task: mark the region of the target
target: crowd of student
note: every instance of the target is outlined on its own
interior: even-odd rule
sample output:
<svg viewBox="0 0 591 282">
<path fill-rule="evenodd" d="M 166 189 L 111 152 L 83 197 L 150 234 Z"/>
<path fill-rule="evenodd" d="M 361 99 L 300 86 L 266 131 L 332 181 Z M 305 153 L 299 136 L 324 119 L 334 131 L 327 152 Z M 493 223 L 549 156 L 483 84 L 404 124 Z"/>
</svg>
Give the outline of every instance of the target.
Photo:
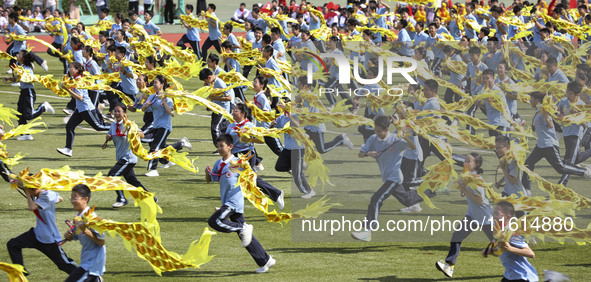
<svg viewBox="0 0 591 282">
<path fill-rule="evenodd" d="M 353 115 L 367 103 L 363 116 L 374 120 L 375 126 L 359 126 L 364 142 L 358 157 L 375 157 L 384 183 L 371 198 L 366 218 L 370 222 L 377 220 L 382 203 L 392 194 L 404 205 L 402 212 L 421 212 L 421 198 L 415 188 L 426 174 L 425 161 L 432 153 L 443 161 L 444 155 L 427 138 L 409 130 L 390 132 L 391 114 L 403 120 L 408 112 L 441 110 L 486 93 L 492 93 L 501 99 L 479 99 L 464 113 L 475 118 L 480 108 L 491 127 L 488 135 L 494 138 L 503 180 L 494 184 L 504 187 L 503 196 L 531 196 L 530 176 L 521 170 L 514 159 L 508 162 L 503 156 L 520 137 L 516 132 L 531 122 L 537 139 L 535 146 L 524 163 L 531 170 L 544 157 L 562 177 L 559 183 L 566 185 L 570 175 L 591 177 L 591 170 L 577 165 L 591 156 L 591 134 L 585 123 L 559 124 L 554 118 L 583 112 L 590 101 L 591 69 L 587 63 L 589 56 L 585 27 L 591 20 L 583 1 L 573 10 L 565 3 L 531 3 L 516 1 L 506 9 L 495 0 L 489 2 L 443 3 L 439 9 L 426 4 L 415 5 L 399 2 L 393 8 L 380 0 L 366 3 L 355 1 L 342 6 L 331 3 L 315 7 L 305 1 L 256 5 L 249 11 L 243 3 L 225 24 L 215 16 L 216 4 L 209 4 L 204 14 L 193 15 L 194 7 L 187 4 L 181 24 L 188 32 L 175 44 L 184 49 L 190 48 L 206 67 L 197 74 L 204 85 L 226 90 L 220 95 L 211 95 L 207 98 L 232 115 L 234 122 L 230 123 L 221 112 L 211 112 L 211 139 L 221 157 L 207 173 L 209 179 L 220 182 L 222 205 L 209 220 L 210 227 L 222 232 L 238 232 L 243 244 L 260 267 L 256 272 L 265 272 L 276 262 L 252 235 L 253 226 L 245 223 L 243 216 L 244 197 L 235 185 L 239 172 L 229 169 L 239 155 L 252 154 L 250 164 L 259 174 L 264 168 L 253 143 L 244 141 L 239 134 L 255 126 L 264 128 L 303 127 L 315 148 L 307 148 L 286 132 L 283 140 L 265 135 L 265 143 L 277 157 L 274 169 L 290 173 L 304 199 L 317 195 L 306 179 L 304 157 L 308 149 L 324 154 L 339 146 L 354 147 L 347 134 L 340 134 L 327 143 L 324 139 L 326 124 L 300 124 L 298 116 L 308 113 L 323 113 L 339 105 L 335 95 L 329 93 L 326 100 L 308 98 L 316 85 L 335 89 Z M 121 98 L 112 92 L 73 88 L 67 90 L 73 99 L 64 110 L 70 117 L 66 127 L 66 147 L 57 149 L 59 153 L 71 157 L 76 126 L 85 121 L 97 130 L 108 131 L 107 141 L 113 140 L 117 149 L 116 163 L 109 176 L 123 176 L 132 185 L 144 188 L 133 172 L 138 158 L 131 152 L 122 123 L 128 110 L 144 112 L 143 142 L 149 143 L 151 153 L 164 148 L 172 129 L 171 119 L 175 111 L 173 101 L 165 91 L 176 82 L 160 74 L 148 81 L 149 72 L 163 67 L 163 61 L 176 58 L 159 49 L 156 55 L 143 58 L 133 43 L 142 38 L 132 30 L 140 26 L 150 36 L 161 36 L 160 28 L 151 22 L 152 12 L 146 12 L 143 20 L 133 10 L 126 19 L 118 12 L 111 27 L 98 33 L 99 49 L 85 43 L 93 40 L 80 22 L 74 27 L 54 19 L 49 24 L 54 36 L 53 48 L 73 54 L 73 63 L 48 48 L 48 53 L 62 61 L 65 74 L 74 79 L 85 74 L 118 73 L 120 80 L 109 85 L 135 100 L 134 106 L 121 104 Z M 411 75 L 419 83 L 410 85 L 403 106 L 374 108 L 365 96 L 350 94 L 361 86 L 357 82 L 347 85 L 338 84 L 340 67 L 335 60 L 327 58 L 322 62 L 306 53 L 330 53 L 347 56 L 363 65 L 368 81 L 381 73 L 378 57 L 388 55 L 412 58 L 418 67 Z M 535 256 L 522 236 L 515 236 L 508 242 L 501 242 L 501 261 L 505 267 L 504 281 L 538 281 L 537 273 L 525 258 Z M 516 216 L 512 204 L 501 202 L 494 209 L 483 187 L 469 187 L 463 179 L 457 185 L 468 202 L 467 220 L 478 219 L 480 225 L 490 224 L 493 219 Z M 35 109 L 34 85 L 14 78 L 4 79 L 21 87 L 21 96 L 18 103 L 21 125 L 54 108 L 46 102 Z M 33 63 L 47 64 L 27 49 L 24 41 L 14 40 L 7 52 L 17 58 L 10 62 L 33 74 Z M 451 278 L 461 242 L 470 232 L 454 232 L 447 258 L 436 263 L 437 268 Z M 53 259 L 59 250 L 59 232 L 48 239 L 36 233 L 38 244 L 18 246 L 39 248 L 59 265 L 70 264 Z M 483 158 L 477 152 L 464 156 L 452 154 L 455 162 L 481 178 Z M 253 96 L 247 94 L 245 86 L 235 86 L 221 78 L 229 72 L 238 72 L 252 82 Z M 258 177 L 256 185 L 282 208 L 284 193 Z M 9 13 L 9 31 L 18 35 L 26 35 L 26 19 L 20 19 L 17 10 Z M 54 204 L 60 196 L 27 189 L 27 199 L 37 198 L 31 210 L 46 210 L 40 199 L 50 196 Z M 273 122 L 254 120 L 246 101 L 252 101 L 260 111 L 279 113 Z M 428 114 L 423 118 L 445 118 L 450 126 L 463 125 L 472 136 L 478 131 L 473 125 L 447 117 L 443 110 L 440 115 Z M 318 72 L 325 65 L 327 76 L 311 84 L 297 70 Z M 527 93 L 521 90 L 526 84 L 540 85 L 562 89 L 565 93 L 547 93 L 545 89 Z M 158 162 L 167 168 L 175 164 L 162 159 L 149 161 L 147 176 L 158 176 Z M 536 110 L 531 120 L 519 112 L 519 103 L 527 102 Z M 354 239 L 370 241 L 372 226 L 368 225 L 364 231 L 352 233 Z M 80 188 L 72 192 L 73 198 L 88 201 L 91 195 Z M 193 148 L 186 137 L 171 146 L 177 150 Z M 102 246 L 104 239 L 88 230 L 88 236 L 94 244 Z M 549 95 L 558 110 L 552 113 L 543 105 Z M 118 193 L 114 209 L 128 204 L 122 193 Z M 372 93 L 385 85 L 380 82 L 362 86 Z M 565 156 L 560 156 L 559 133 L 564 138 Z M 101 9 L 100 22 L 108 21 L 109 9 Z M 46 17 L 63 18 L 61 11 L 44 13 Z M 234 34 L 235 25 L 247 31 L 243 37 Z M 128 61 L 145 64 L 145 68 L 135 70 Z M 208 34 L 202 44 L 200 34 L 206 25 Z M 22 264 L 22 259 L 10 252 L 13 262 Z M 81 213 L 86 207 L 72 202 L 76 210 Z M 33 140 L 32 135 L 22 135 L 18 140 Z M 196 26 L 192 20 L 205 20 L 203 26 Z M 73 274 L 74 268 L 63 266 L 62 270 Z M 283 80 L 293 85 L 290 93 Z M 66 41 L 63 36 L 63 26 L 69 35 Z M 18 241 L 33 240 L 30 234 Z M 289 103 L 293 112 L 282 110 Z M 18 249 L 17 242 L 11 240 L 13 249 Z M 89 275 L 102 276 L 102 270 Z M 485 232 L 492 241 L 493 232 Z M 437 196 L 431 190 L 427 197 Z M 69 230 L 65 238 L 72 238 Z M 248 52 L 248 57 L 237 55 Z"/>
</svg>

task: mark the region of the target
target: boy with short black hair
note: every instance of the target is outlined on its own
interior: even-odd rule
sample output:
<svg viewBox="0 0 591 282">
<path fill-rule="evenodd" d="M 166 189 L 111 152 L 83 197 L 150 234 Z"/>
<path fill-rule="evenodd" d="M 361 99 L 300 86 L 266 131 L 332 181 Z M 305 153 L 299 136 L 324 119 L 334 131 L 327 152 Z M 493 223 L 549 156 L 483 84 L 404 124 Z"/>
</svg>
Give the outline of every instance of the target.
<svg viewBox="0 0 591 282">
<path fill-rule="evenodd" d="M 535 269 L 527 259 L 528 258 L 535 258 L 535 253 L 529 247 L 523 235 L 512 235 L 508 242 L 497 242 L 499 248 L 503 251 L 499 258 L 505 269 L 502 281 L 539 281 L 538 275 Z M 515 207 L 510 203 L 505 201 L 501 201 L 494 207 L 493 216 L 496 222 L 505 224 L 500 228 L 504 229 L 515 215 Z"/>
<path fill-rule="evenodd" d="M 233 162 L 237 162 L 239 159 L 233 156 L 231 152 L 233 145 L 233 138 L 228 134 L 222 134 L 216 140 L 216 145 L 221 158 L 214 165 L 212 169 L 207 168 L 206 181 L 215 181 L 220 183 L 220 193 L 222 205 L 208 220 L 209 225 L 215 230 L 226 233 L 237 232 L 241 240 L 242 244 L 260 267 L 255 271 L 258 273 L 266 273 L 276 262 L 265 250 L 259 242 L 253 235 L 253 226 L 246 223 L 243 215 L 244 211 L 244 196 L 242 195 L 241 188 L 237 184 L 240 172 Z"/>
<path fill-rule="evenodd" d="M 16 184 L 25 191 L 29 210 L 35 213 L 37 223 L 35 227 L 17 237 L 10 239 L 7 244 L 7 249 L 11 259 L 12 263 L 24 266 L 22 253 L 22 249 L 27 248 L 33 248 L 39 250 L 54 262 L 59 269 L 69 274 L 73 272 L 78 266 L 72 259 L 68 257 L 58 243 L 62 240 L 61 235 L 56 224 L 55 204 L 63 201 L 59 194 L 53 191 L 30 188 L 25 188 L 19 180 Z M 25 275 L 29 275 L 28 271 Z"/>
<path fill-rule="evenodd" d="M 64 282 L 74 282 L 82 279 L 86 282 L 95 282 L 102 281 L 101 276 L 105 273 L 106 255 L 106 251 L 104 235 L 86 226 L 84 222 L 74 221 L 74 228 L 67 231 L 64 235 L 65 240 L 79 240 L 82 246 L 81 253 L 81 261 L 80 265 Z M 91 192 L 88 186 L 84 184 L 78 184 L 72 188 L 70 200 L 73 207 L 77 212 L 76 218 L 85 216 L 90 208 L 88 204 L 91 197 Z M 90 216 L 97 217 L 93 211 Z"/>
<path fill-rule="evenodd" d="M 187 32 L 176 44 L 178 46 L 182 48 L 182 49 L 186 49 L 185 43 L 189 43 L 198 60 L 201 59 L 201 51 L 199 47 L 200 35 L 197 27 L 193 27 L 181 19 L 181 24 L 186 28 Z M 193 11 L 193 5 L 187 4 L 185 7 L 185 12 L 189 17 L 194 18 Z"/>
<path fill-rule="evenodd" d="M 481 51 L 479 47 L 474 47 L 469 48 L 469 53 L 470 61 L 467 65 L 467 69 L 466 73 L 464 77 L 460 82 L 468 81 L 467 85 L 468 89 L 468 93 L 472 96 L 474 96 L 479 85 L 475 79 L 480 75 L 482 71 L 488 69 L 488 66 L 481 61 Z M 473 117 L 474 117 L 477 107 L 474 105 L 465 113 Z M 466 129 L 470 131 L 472 135 L 475 134 L 475 129 L 471 126 L 467 124 Z"/>
<path fill-rule="evenodd" d="M 229 123 L 222 115 L 212 112 L 211 127 L 211 133 L 213 142 L 217 148 L 217 143 L 216 141 L 221 134 L 226 131 L 226 129 Z M 212 85 L 214 89 L 223 89 L 227 88 L 226 83 L 214 74 L 212 70 L 208 69 L 202 69 L 199 74 L 199 79 L 203 81 L 205 86 Z M 208 99 L 217 104 L 223 108 L 229 113 L 231 112 L 230 105 L 233 98 L 232 94 L 229 89 L 228 91 L 221 95 L 210 95 Z"/>
</svg>

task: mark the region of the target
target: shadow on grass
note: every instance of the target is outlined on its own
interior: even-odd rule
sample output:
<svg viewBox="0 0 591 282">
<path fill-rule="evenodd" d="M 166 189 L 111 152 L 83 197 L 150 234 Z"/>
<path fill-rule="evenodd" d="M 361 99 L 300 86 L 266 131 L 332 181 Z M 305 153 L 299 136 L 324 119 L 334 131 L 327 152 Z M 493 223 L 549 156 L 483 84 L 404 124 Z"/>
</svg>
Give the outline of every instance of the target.
<svg viewBox="0 0 591 282">
<path fill-rule="evenodd" d="M 419 251 L 441 251 L 445 252 L 449 251 L 449 244 L 447 245 L 438 245 L 416 246 L 401 246 L 398 248 L 403 249 L 413 249 Z M 477 247 L 470 247 L 462 246 L 461 251 L 464 252 L 479 252 L 483 250 L 486 246 L 481 247 L 483 248 Z"/>
<path fill-rule="evenodd" d="M 199 217 L 186 217 L 180 218 L 182 217 L 178 217 L 174 218 L 158 218 L 158 221 L 163 222 L 207 222 L 209 218 Z"/>
<path fill-rule="evenodd" d="M 574 267 L 591 267 L 591 263 L 587 263 L 585 264 L 565 264 L 561 266 Z"/>
<path fill-rule="evenodd" d="M 162 273 L 162 277 L 185 277 L 206 278 L 225 277 L 229 277 L 249 275 L 256 275 L 255 271 L 202 271 L 198 270 L 190 271 L 184 271 L 180 270 L 182 271 L 164 272 Z M 108 274 L 115 276 L 122 275 L 134 277 L 153 277 L 155 278 L 157 274 L 151 271 L 109 271 Z"/>
<path fill-rule="evenodd" d="M 450 278 L 433 279 L 431 278 L 398 278 L 397 276 L 393 275 L 392 276 L 388 276 L 375 278 L 360 278 L 357 280 L 368 281 L 400 281 L 404 282 L 425 281 L 450 281 Z M 478 280 L 485 279 L 502 278 L 502 276 L 472 276 L 470 277 L 460 277 L 458 278 L 454 277 L 453 279 L 454 281 L 469 280 Z"/>
<path fill-rule="evenodd" d="M 266 250 L 269 252 L 294 253 L 324 253 L 347 254 L 367 253 L 374 252 L 388 252 L 392 251 L 392 248 L 399 248 L 401 245 L 378 245 L 380 246 L 350 247 L 343 247 L 341 246 L 332 248 L 330 247 L 320 247 L 298 248 L 293 247 L 291 248 L 276 248 Z"/>
</svg>

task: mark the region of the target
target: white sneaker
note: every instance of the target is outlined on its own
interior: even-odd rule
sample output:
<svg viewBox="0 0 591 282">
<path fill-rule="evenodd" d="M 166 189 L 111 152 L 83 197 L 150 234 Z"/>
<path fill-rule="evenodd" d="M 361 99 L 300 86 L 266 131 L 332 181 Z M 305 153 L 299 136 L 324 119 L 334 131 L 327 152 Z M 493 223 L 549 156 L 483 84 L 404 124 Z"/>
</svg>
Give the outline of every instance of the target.
<svg viewBox="0 0 591 282">
<path fill-rule="evenodd" d="M 307 199 L 311 198 L 316 195 L 316 192 L 313 190 L 311 190 L 311 192 L 301 196 L 301 198 Z"/>
<path fill-rule="evenodd" d="M 343 139 L 343 145 L 352 150 L 353 148 L 354 150 L 354 145 L 347 135 L 345 134 L 341 134 L 341 135 Z"/>
<path fill-rule="evenodd" d="M 42 68 L 47 72 L 48 72 L 48 67 L 47 60 L 46 62 L 45 59 L 41 65 Z"/>
<path fill-rule="evenodd" d="M 256 273 L 266 273 L 271 267 L 275 265 L 276 261 L 272 256 L 269 256 L 269 259 L 265 265 L 255 270 Z"/>
<path fill-rule="evenodd" d="M 527 197 L 531 197 L 531 189 L 524 189 L 524 195 Z"/>
<path fill-rule="evenodd" d="M 20 82 L 16 82 L 12 84 L 11 85 L 11 86 L 16 87 L 20 87 Z"/>
<path fill-rule="evenodd" d="M 176 165 L 176 163 L 172 162 L 169 161 L 167 164 L 164 164 L 158 167 L 162 168 L 169 168 Z"/>
<path fill-rule="evenodd" d="M 528 243 L 530 247 L 533 246 L 537 245 L 537 240 L 536 242 L 535 236 L 531 236 L 528 242 Z"/>
<path fill-rule="evenodd" d="M 354 239 L 363 241 L 367 242 L 371 241 L 371 231 L 367 230 L 368 231 L 351 232 L 351 235 Z"/>
<path fill-rule="evenodd" d="M 240 230 L 240 234 L 239 234 L 242 241 L 242 247 L 246 247 L 249 246 L 252 240 L 253 227 L 254 226 L 249 224 L 245 224 L 241 232 Z"/>
<path fill-rule="evenodd" d="M 454 269 L 454 267 L 455 266 L 451 265 L 443 260 L 439 260 L 441 261 L 436 262 L 436 268 L 445 274 L 446 276 L 451 278 L 453 275 Z"/>
<path fill-rule="evenodd" d="M 276 202 L 277 205 L 279 210 L 283 210 L 285 204 L 284 201 L 284 193 L 282 190 L 281 193 Z"/>
<path fill-rule="evenodd" d="M 14 72 L 12 71 L 14 70 L 10 69 L 6 71 L 7 74 L 11 74 Z"/>
<path fill-rule="evenodd" d="M 255 172 L 258 173 L 264 170 L 264 166 L 261 164 L 257 165 L 256 165 L 254 169 Z"/>
<path fill-rule="evenodd" d="M 414 212 L 421 212 L 422 210 L 422 209 L 419 203 L 416 204 L 405 208 L 403 208 L 399 211 L 407 213 Z"/>
<path fill-rule="evenodd" d="M 57 148 L 56 150 L 60 153 L 66 156 L 71 157 L 72 157 L 72 150 L 68 148 Z"/>
<path fill-rule="evenodd" d="M 113 204 L 112 205 L 113 208 L 120 208 L 128 204 L 128 201 L 125 201 L 123 202 L 118 201 Z"/>
<path fill-rule="evenodd" d="M 63 109 L 62 111 L 68 115 L 72 115 L 74 112 L 73 110 L 69 109 Z"/>
<path fill-rule="evenodd" d="M 187 150 L 191 151 L 193 148 L 191 144 L 186 137 L 183 137 L 180 141 L 182 145 L 182 147 L 187 149 Z"/>
<path fill-rule="evenodd" d="M 55 114 L 55 110 L 54 109 L 49 103 L 50 102 L 45 101 L 42 105 L 44 106 L 46 112 L 47 112 L 51 114 Z"/>
<path fill-rule="evenodd" d="M 591 178 L 591 167 L 586 167 L 586 172 L 585 170 L 584 176 L 588 178 Z"/>
<path fill-rule="evenodd" d="M 145 176 L 150 177 L 158 177 L 159 175 L 158 171 L 156 170 L 151 170 L 145 174 Z"/>
<path fill-rule="evenodd" d="M 24 141 L 28 141 L 33 140 L 33 136 L 29 134 L 23 134 L 25 135 L 21 135 L 15 140 Z"/>
</svg>

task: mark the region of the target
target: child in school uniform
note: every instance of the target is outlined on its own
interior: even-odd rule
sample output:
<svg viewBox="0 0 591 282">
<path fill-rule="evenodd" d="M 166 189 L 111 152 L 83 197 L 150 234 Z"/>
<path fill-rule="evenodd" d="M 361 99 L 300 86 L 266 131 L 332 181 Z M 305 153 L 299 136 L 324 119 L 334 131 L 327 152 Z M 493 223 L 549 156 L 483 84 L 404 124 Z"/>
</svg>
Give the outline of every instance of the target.
<svg viewBox="0 0 591 282">
<path fill-rule="evenodd" d="M 284 133 L 284 142 L 285 146 L 282 151 L 277 160 L 275 166 L 276 171 L 283 172 L 287 172 L 291 171 L 293 181 L 299 191 L 303 193 L 301 197 L 305 199 L 310 198 L 316 195 L 316 193 L 310 186 L 305 175 L 304 168 L 304 161 L 305 147 L 297 142 L 289 133 Z M 272 122 L 270 126 L 279 129 L 283 129 L 288 122 L 291 127 L 299 127 L 299 123 L 297 121 L 297 115 L 293 115 L 286 111 L 284 114 L 277 118 L 276 121 Z"/>
<path fill-rule="evenodd" d="M 473 226 L 472 222 L 478 222 L 478 228 L 484 232 L 491 242 L 493 239 L 493 232 L 491 228 L 492 213 L 493 209 L 486 195 L 485 187 L 469 187 L 462 179 L 458 179 L 458 187 L 462 196 L 465 196 L 468 204 L 468 208 L 461 227 L 461 231 L 455 231 L 452 236 L 450 244 L 450 248 L 446 259 L 436 262 L 436 268 L 450 278 L 453 276 L 456 260 L 459 254 L 462 241 L 471 234 Z M 478 178 L 481 178 L 483 158 L 477 153 L 469 153 L 464 164 L 466 169 L 472 174 L 476 174 Z"/>
<path fill-rule="evenodd" d="M 85 226 L 84 222 L 74 222 L 75 227 L 64 234 L 65 240 L 79 240 L 82 246 L 81 253 L 80 266 L 72 272 L 65 282 L 74 282 L 78 281 L 91 282 L 97 282 L 102 281 L 101 277 L 106 270 L 105 266 L 106 262 L 106 251 L 104 234 L 100 234 L 91 228 Z M 88 204 L 91 197 L 91 192 L 88 186 L 84 184 L 78 184 L 72 188 L 70 201 L 75 211 L 77 211 L 76 217 L 80 217 L 87 213 L 90 208 Z M 92 216 L 97 216 L 93 211 Z"/>
<path fill-rule="evenodd" d="M 108 141 L 112 140 L 116 148 L 116 158 L 117 162 L 111 169 L 108 174 L 108 176 L 123 176 L 128 183 L 136 187 L 141 187 L 147 191 L 147 190 L 137 178 L 135 174 L 134 168 L 137 163 L 137 156 L 134 155 L 131 149 L 127 136 L 127 131 L 123 123 L 123 122 L 126 117 L 126 111 L 127 107 L 122 103 L 118 103 L 112 112 L 115 119 L 115 123 L 112 123 L 109 131 L 106 136 L 106 140 Z M 117 196 L 116 202 L 111 206 L 114 208 L 118 208 L 129 204 L 122 190 L 116 190 Z M 143 138 L 143 133 L 140 131 L 139 135 Z"/>
<path fill-rule="evenodd" d="M 76 109 L 66 124 L 66 144 L 65 148 L 58 148 L 57 151 L 65 156 L 72 157 L 72 150 L 75 133 L 75 129 L 82 121 L 86 121 L 93 128 L 98 131 L 106 131 L 110 129 L 110 124 L 106 124 L 103 120 L 98 118 L 97 112 L 88 95 L 87 89 L 64 88 L 76 101 Z M 71 78 L 75 80 L 81 78 L 83 74 L 84 68 L 81 63 L 74 62 L 69 65 L 68 70 Z"/>
<path fill-rule="evenodd" d="M 403 177 L 401 169 L 401 162 L 404 151 L 408 149 L 415 150 L 416 148 L 412 139 L 412 135 L 405 131 L 403 138 L 399 138 L 396 134 L 389 132 L 390 117 L 381 115 L 374 120 L 375 124 L 375 132 L 362 147 L 358 155 L 361 158 L 368 156 L 375 158 L 378 164 L 384 184 L 380 188 L 371 198 L 367 214 L 365 218 L 368 224 L 363 231 L 350 233 L 354 239 L 365 241 L 371 241 L 371 231 L 376 229 L 380 209 L 384 201 L 391 195 L 395 197 L 403 204 L 408 207 L 422 201 L 422 199 L 415 190 L 408 190 L 403 187 Z"/>
<path fill-rule="evenodd" d="M 591 178 L 591 168 L 587 169 L 573 165 L 564 163 L 561 158 L 559 151 L 559 143 L 556 134 L 552 117 L 541 107 L 546 94 L 537 91 L 530 94 L 530 104 L 536 111 L 533 120 L 533 128 L 536 132 L 537 140 L 535 147 L 525 161 L 526 167 L 533 171 L 535 168 L 535 164 L 543 158 L 547 160 L 556 171 L 561 174 L 572 174 Z M 531 190 L 531 181 L 528 175 L 524 175 L 522 182 L 525 189 Z"/>
<path fill-rule="evenodd" d="M 489 67 L 481 61 L 481 51 L 479 47 L 474 46 L 469 49 L 470 62 L 467 65 L 467 69 L 466 73 L 464 77 L 460 82 L 460 87 L 464 81 L 467 81 L 467 87 L 461 87 L 463 88 L 467 88 L 468 93 L 472 96 L 474 96 L 478 87 L 481 86 L 477 82 L 477 77 L 485 70 Z M 465 113 L 473 117 L 474 116 L 479 105 L 475 104 Z M 475 130 L 471 125 L 467 125 L 466 129 L 471 131 L 471 134 L 475 134 Z"/>
<path fill-rule="evenodd" d="M 489 130 L 489 136 L 494 136 L 501 135 L 501 131 L 510 131 L 510 124 L 508 120 L 506 120 L 501 111 L 498 110 L 491 105 L 490 99 L 485 99 L 484 104 L 486 108 L 486 113 L 488 121 L 488 124 L 496 126 L 496 130 Z M 486 91 L 495 92 L 501 99 L 501 105 L 508 109 L 504 92 L 500 88 L 494 84 L 494 71 L 491 69 L 487 69 L 482 72 L 481 79 L 482 83 L 476 90 L 476 94 L 480 94 Z M 509 112 L 506 114 L 510 114 Z"/>
<path fill-rule="evenodd" d="M 567 126 L 563 126 L 562 134 L 563 136 L 565 147 L 564 164 L 576 165 L 591 157 L 591 150 L 586 150 L 580 153 L 581 144 L 581 140 L 584 133 L 584 128 L 583 124 L 574 124 Z M 559 111 L 559 116 L 564 116 L 578 112 L 575 108 L 577 106 L 586 105 L 579 97 L 582 87 L 578 82 L 574 81 L 567 84 L 566 98 L 561 99 L 557 104 Z M 567 186 L 569 175 L 564 173 L 558 183 Z"/>
<path fill-rule="evenodd" d="M 495 137 L 495 152 L 500 159 L 499 162 L 499 167 L 502 171 L 503 177 L 494 185 L 498 188 L 503 185 L 504 189 L 501 195 L 505 196 L 516 195 L 518 199 L 521 195 L 530 196 L 529 191 L 524 189 L 522 182 L 522 170 L 517 166 L 517 162 L 514 158 L 509 162 L 503 158 L 510 149 L 511 142 L 508 136 L 500 135 Z"/>
<path fill-rule="evenodd" d="M 527 281 L 531 282 L 540 281 L 536 270 L 527 259 L 528 258 L 534 259 L 535 253 L 529 247 L 523 235 L 512 235 L 508 242 L 498 242 L 498 246 L 503 251 L 499 258 L 505 270 L 502 281 L 504 282 L 515 281 Z M 514 206 L 510 203 L 505 201 L 500 201 L 495 207 L 493 214 L 495 221 L 500 223 L 503 222 L 505 226 L 498 225 L 502 228 L 506 227 L 510 221 L 516 214 Z"/>
<path fill-rule="evenodd" d="M 225 132 L 227 127 L 228 127 L 229 123 L 223 116 L 223 115 L 212 112 L 211 125 L 211 132 L 212 140 L 217 147 L 215 143 L 218 137 Z M 216 75 L 215 75 L 213 71 L 209 69 L 202 69 L 199 74 L 199 79 L 203 81 L 205 86 L 209 86 L 212 85 L 214 89 L 225 89 L 227 86 L 225 82 Z M 210 95 L 208 99 L 217 104 L 227 111 L 229 114 L 231 111 L 231 105 L 230 105 L 233 100 L 233 93 L 229 90 L 220 95 Z"/>
<path fill-rule="evenodd" d="M 317 125 L 304 125 L 304 129 L 306 133 L 314 143 L 318 152 L 322 154 L 326 153 L 334 149 L 339 146 L 343 145 L 352 150 L 354 145 L 345 133 L 338 135 L 332 140 L 326 143 L 324 137 L 324 132 L 326 132 L 326 127 L 324 123 L 321 123 Z M 295 99 L 298 108 L 304 107 L 308 108 L 310 112 L 319 112 L 319 109 L 311 106 L 308 100 L 302 101 L 301 96 L 297 95 Z M 306 82 L 306 77 L 301 76 L 298 80 L 298 89 L 304 92 L 311 91 L 309 86 Z"/>
<path fill-rule="evenodd" d="M 34 87 L 33 83 L 20 82 L 20 95 L 17 104 L 17 109 L 20 114 L 18 122 L 19 125 L 26 124 L 28 120 L 35 119 L 45 112 L 52 114 L 56 113 L 55 112 L 52 106 L 47 101 L 39 105 L 37 109 L 34 108 L 34 104 L 37 96 Z M 32 52 L 24 50 L 17 53 L 17 61 L 29 75 L 33 75 L 33 64 L 34 60 Z M 18 136 L 17 140 L 33 140 L 32 135 L 28 134 Z M 12 83 L 16 81 L 16 77 L 8 77 L 3 79 L 5 83 Z"/>
<path fill-rule="evenodd" d="M 31 248 L 37 249 L 53 261 L 60 270 L 69 274 L 73 272 L 78 266 L 72 259 L 68 257 L 58 242 L 62 240 L 61 235 L 56 224 L 56 204 L 63 201 L 59 194 L 53 191 L 29 188 L 25 188 L 19 180 L 18 183 L 19 188 L 25 191 L 27 201 L 29 210 L 35 213 L 36 217 L 36 227 L 32 228 L 28 231 L 16 237 L 9 240 L 6 246 L 12 262 L 14 264 L 24 265 L 22 253 L 22 249 Z M 24 275 L 30 275 L 29 271 Z"/>
<path fill-rule="evenodd" d="M 244 127 L 252 128 L 256 126 L 251 120 L 252 118 L 250 109 L 244 104 L 240 103 L 235 106 L 232 112 L 232 115 L 235 121 L 228 126 L 225 133 L 231 135 L 234 141 L 232 152 L 236 157 L 239 154 L 246 154 L 250 152 L 254 155 L 249 161 L 252 168 L 258 173 L 264 169 L 261 163 L 263 159 L 259 157 L 252 142 L 245 143 L 240 141 L 240 133 Z"/>
<path fill-rule="evenodd" d="M 153 138 L 150 143 L 150 153 L 161 149 L 167 147 L 166 141 L 172 130 L 171 116 L 174 116 L 173 103 L 172 99 L 165 96 L 165 90 L 167 86 L 166 79 L 163 75 L 157 75 L 154 80 L 153 83 L 155 94 L 150 95 L 142 107 L 142 112 L 149 108 L 153 111 L 154 120 L 152 125 L 153 129 Z M 164 159 L 154 159 L 149 161 L 148 166 L 149 173 L 144 174 L 149 177 L 155 177 L 159 176 L 158 170 L 157 170 L 159 162 L 163 164 L 162 168 L 167 168 L 175 164 Z M 170 145 L 178 151 L 184 148 L 191 150 L 192 146 L 186 137 L 183 137 L 180 141 Z"/>
<path fill-rule="evenodd" d="M 253 89 L 255 93 L 253 101 L 256 106 L 260 109 L 266 112 L 272 112 L 271 103 L 267 97 L 266 91 L 268 91 L 267 84 L 268 86 L 268 81 L 264 76 L 260 76 L 260 75 L 254 78 L 253 85 Z M 279 138 L 267 136 L 265 136 L 264 140 L 268 147 L 269 147 L 278 157 L 283 149 L 283 147 Z M 269 122 L 255 120 L 257 126 L 260 127 L 269 128 Z"/>
<path fill-rule="evenodd" d="M 232 112 L 235 122 L 229 125 L 226 131 L 233 139 L 233 147 L 231 151 L 234 156 L 238 158 L 238 155 L 248 154 L 249 152 L 254 155 L 250 158 L 249 163 L 253 170 L 258 173 L 264 169 L 261 163 L 262 159 L 257 154 L 252 142 L 245 143 L 240 140 L 240 132 L 245 127 L 254 127 L 254 123 L 249 120 L 250 116 L 250 109 L 246 105 L 241 103 L 242 104 L 237 104 Z M 273 201 L 278 202 L 279 209 L 283 209 L 284 203 L 284 192 L 274 187 L 259 177 L 257 177 L 256 182 L 261 191 L 269 196 Z"/>
<path fill-rule="evenodd" d="M 239 186 L 237 186 L 237 182 L 240 175 L 240 171 L 236 171 L 237 167 L 232 167 L 232 161 L 238 161 L 238 158 L 234 157 L 231 152 L 233 145 L 232 137 L 228 134 L 221 134 L 217 141 L 217 147 L 221 158 L 214 165 L 212 169 L 207 168 L 206 181 L 220 182 L 220 193 L 222 205 L 208 220 L 208 224 L 215 230 L 226 233 L 237 232 L 242 242 L 242 247 L 245 247 L 259 267 L 256 271 L 258 273 L 265 273 L 277 262 L 265 250 L 259 242 L 253 235 L 253 226 L 246 223 L 243 215 L 244 211 L 244 197 Z"/>
</svg>

